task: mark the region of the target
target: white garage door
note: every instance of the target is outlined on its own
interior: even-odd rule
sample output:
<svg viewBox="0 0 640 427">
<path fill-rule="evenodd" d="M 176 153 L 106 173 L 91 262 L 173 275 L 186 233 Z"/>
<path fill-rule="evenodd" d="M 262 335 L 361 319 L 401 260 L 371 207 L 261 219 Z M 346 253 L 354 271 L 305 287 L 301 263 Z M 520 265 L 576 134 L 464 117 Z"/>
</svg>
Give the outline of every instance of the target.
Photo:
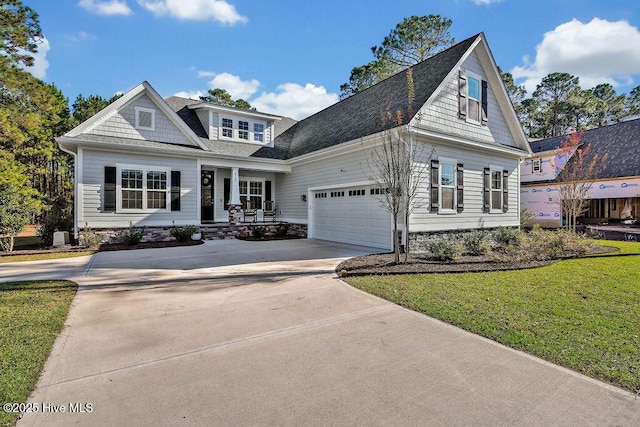
<svg viewBox="0 0 640 427">
<path fill-rule="evenodd" d="M 312 211 L 311 218 L 312 238 L 382 248 L 392 250 L 392 223 L 390 215 L 385 209 L 380 206 L 380 196 L 372 195 L 369 187 L 350 187 L 346 188 L 316 191 L 312 195 Z"/>
</svg>

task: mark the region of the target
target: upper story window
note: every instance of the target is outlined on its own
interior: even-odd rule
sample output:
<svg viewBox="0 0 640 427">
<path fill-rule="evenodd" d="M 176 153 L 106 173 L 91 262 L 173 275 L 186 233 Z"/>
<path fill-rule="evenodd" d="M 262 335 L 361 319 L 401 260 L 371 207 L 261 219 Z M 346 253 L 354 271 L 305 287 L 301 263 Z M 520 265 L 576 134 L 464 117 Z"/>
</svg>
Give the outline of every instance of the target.
<svg viewBox="0 0 640 427">
<path fill-rule="evenodd" d="M 155 127 L 155 111 L 156 110 L 142 107 L 135 107 L 135 126 L 137 129 L 148 130 L 154 131 Z"/>
<path fill-rule="evenodd" d="M 249 127 L 249 122 L 245 121 L 238 121 L 238 127 L 239 131 L 238 135 L 239 139 L 241 139 L 248 140 L 249 138 L 249 131 L 248 133 Z"/>
<path fill-rule="evenodd" d="M 222 136 L 224 137 L 233 138 L 233 120 L 225 118 L 223 118 L 222 121 Z"/>
<path fill-rule="evenodd" d="M 254 123 L 254 141 L 261 142 L 265 141 L 264 140 L 264 125 L 260 123 Z"/>
<path fill-rule="evenodd" d="M 459 117 L 471 123 L 486 125 L 488 121 L 487 117 L 488 103 L 488 85 L 486 81 L 482 80 L 481 76 L 474 73 L 461 70 L 459 74 Z"/>
<path fill-rule="evenodd" d="M 535 173 L 542 173 L 542 160 L 540 159 L 536 159 L 532 161 L 532 172 Z"/>
</svg>

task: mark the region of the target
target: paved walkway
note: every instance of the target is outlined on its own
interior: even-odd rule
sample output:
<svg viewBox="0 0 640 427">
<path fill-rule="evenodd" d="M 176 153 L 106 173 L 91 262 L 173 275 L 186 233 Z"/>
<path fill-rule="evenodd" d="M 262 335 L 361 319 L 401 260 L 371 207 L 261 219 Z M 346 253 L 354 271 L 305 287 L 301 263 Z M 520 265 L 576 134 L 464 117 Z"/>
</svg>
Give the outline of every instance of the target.
<svg viewBox="0 0 640 427">
<path fill-rule="evenodd" d="M 25 414 L 20 425 L 258 425 L 640 425 L 640 403 L 632 394 L 569 371 L 353 289 L 336 278 L 332 271 L 340 259 L 369 252 L 367 248 L 305 240 L 273 242 L 220 241 L 194 247 L 97 254 L 92 257 L 24 264 L 0 264 L 0 280 L 36 278 L 71 278 L 81 285 L 64 330 L 55 345 L 31 402 L 39 404 L 40 412 Z M 50 412 L 64 406 L 66 413 Z M 68 413 L 83 407 L 85 413 Z"/>
</svg>

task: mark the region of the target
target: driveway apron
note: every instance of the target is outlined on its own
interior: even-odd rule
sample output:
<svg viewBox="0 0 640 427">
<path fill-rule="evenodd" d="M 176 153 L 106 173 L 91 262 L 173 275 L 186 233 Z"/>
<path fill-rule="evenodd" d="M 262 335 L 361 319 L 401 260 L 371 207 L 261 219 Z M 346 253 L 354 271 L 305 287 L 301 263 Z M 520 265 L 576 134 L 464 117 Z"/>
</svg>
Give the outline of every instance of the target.
<svg viewBox="0 0 640 427">
<path fill-rule="evenodd" d="M 372 252 L 376 249 L 309 240 L 258 242 L 226 240 L 188 247 L 100 253 L 90 257 L 63 260 L 0 265 L 0 280 L 47 279 L 71 279 L 81 285 L 62 333 L 58 338 L 31 400 L 39 411 L 26 413 L 17 425 L 258 425 L 640 425 L 640 402 L 630 393 L 537 359 L 351 288 L 338 279 L 333 270 L 342 259 Z"/>
</svg>

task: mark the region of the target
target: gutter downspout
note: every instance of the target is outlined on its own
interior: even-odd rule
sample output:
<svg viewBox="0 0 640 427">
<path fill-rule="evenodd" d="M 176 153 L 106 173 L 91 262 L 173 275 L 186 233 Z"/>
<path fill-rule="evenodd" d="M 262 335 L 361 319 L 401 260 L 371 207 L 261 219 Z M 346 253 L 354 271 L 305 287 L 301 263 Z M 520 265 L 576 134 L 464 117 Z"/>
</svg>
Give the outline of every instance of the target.
<svg viewBox="0 0 640 427">
<path fill-rule="evenodd" d="M 72 155 L 74 162 L 74 202 L 73 213 L 74 231 L 74 238 L 77 242 L 79 237 L 78 220 L 78 199 L 79 201 L 78 192 L 78 162 L 77 153 L 65 148 L 59 143 L 58 144 L 62 151 Z"/>
</svg>

